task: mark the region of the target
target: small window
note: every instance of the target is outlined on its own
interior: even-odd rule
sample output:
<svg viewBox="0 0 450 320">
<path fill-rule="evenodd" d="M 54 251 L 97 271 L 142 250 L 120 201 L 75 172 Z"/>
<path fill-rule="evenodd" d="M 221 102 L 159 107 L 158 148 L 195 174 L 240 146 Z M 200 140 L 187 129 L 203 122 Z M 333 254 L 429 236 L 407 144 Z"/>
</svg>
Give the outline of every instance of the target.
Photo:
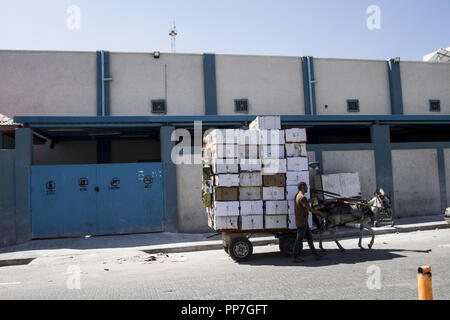
<svg viewBox="0 0 450 320">
<path fill-rule="evenodd" d="M 164 100 L 152 100 L 151 103 L 151 111 L 152 113 L 161 114 L 165 114 L 166 112 L 166 101 Z"/>
<path fill-rule="evenodd" d="M 347 108 L 348 112 L 359 112 L 360 110 L 359 104 L 359 100 L 357 99 L 350 99 L 348 100 L 347 101 Z"/>
<path fill-rule="evenodd" d="M 441 111 L 440 106 L 440 100 L 430 100 L 430 111 L 433 112 L 439 112 Z"/>
<path fill-rule="evenodd" d="M 235 105 L 235 112 L 246 113 L 248 113 L 248 99 L 236 99 L 235 101 L 234 99 Z"/>
</svg>

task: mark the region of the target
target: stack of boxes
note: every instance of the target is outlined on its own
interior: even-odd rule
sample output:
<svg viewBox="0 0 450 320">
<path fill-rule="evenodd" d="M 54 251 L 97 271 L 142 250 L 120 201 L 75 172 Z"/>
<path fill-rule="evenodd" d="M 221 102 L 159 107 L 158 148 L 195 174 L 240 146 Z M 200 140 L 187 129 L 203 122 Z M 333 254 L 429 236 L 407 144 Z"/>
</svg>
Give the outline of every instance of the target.
<svg viewBox="0 0 450 320">
<path fill-rule="evenodd" d="M 208 225 L 215 230 L 258 230 L 295 229 L 294 199 L 298 191 L 297 183 L 304 181 L 309 185 L 308 159 L 306 152 L 306 130 L 298 128 L 281 130 L 280 117 L 270 116 L 266 117 L 258 117 L 250 125 L 250 130 L 232 129 L 214 130 L 204 138 L 203 151 L 203 197 L 208 216 Z"/>
</svg>

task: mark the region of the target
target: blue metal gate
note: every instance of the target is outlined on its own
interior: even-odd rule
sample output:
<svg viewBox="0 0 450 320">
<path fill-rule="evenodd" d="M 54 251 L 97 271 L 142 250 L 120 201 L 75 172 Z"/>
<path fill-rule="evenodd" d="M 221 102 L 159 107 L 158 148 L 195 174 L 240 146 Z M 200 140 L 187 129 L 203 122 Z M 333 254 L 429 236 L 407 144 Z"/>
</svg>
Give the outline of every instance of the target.
<svg viewBox="0 0 450 320">
<path fill-rule="evenodd" d="M 134 233 L 163 231 L 164 207 L 163 169 L 161 163 L 134 163 L 126 164 L 69 165 L 31 166 L 31 221 L 33 238 L 42 238 L 95 235 Z"/>
</svg>

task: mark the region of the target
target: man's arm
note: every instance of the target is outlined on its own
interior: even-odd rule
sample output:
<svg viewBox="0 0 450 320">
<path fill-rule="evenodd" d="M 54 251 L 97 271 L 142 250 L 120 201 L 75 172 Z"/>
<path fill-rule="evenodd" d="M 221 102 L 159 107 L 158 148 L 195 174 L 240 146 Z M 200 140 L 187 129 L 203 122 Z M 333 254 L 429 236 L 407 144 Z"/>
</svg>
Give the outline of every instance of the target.
<svg viewBox="0 0 450 320">
<path fill-rule="evenodd" d="M 309 203 L 307 202 L 305 198 L 302 198 L 302 200 L 296 199 L 298 203 L 312 213 L 320 216 L 324 218 L 327 218 L 327 214 L 314 209 L 315 208 L 310 207 Z"/>
</svg>

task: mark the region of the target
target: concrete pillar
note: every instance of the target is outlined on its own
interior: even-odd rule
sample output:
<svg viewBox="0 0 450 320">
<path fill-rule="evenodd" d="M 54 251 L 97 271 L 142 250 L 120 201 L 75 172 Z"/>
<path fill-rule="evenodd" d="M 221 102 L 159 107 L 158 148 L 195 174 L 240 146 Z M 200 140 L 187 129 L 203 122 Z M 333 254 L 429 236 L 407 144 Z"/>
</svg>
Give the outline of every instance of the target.
<svg viewBox="0 0 450 320">
<path fill-rule="evenodd" d="M 203 54 L 203 64 L 204 86 L 205 110 L 205 115 L 217 115 L 217 98 L 216 79 L 215 54 Z"/>
<path fill-rule="evenodd" d="M 0 149 L 3 149 L 4 148 L 3 135 L 4 134 L 0 133 Z"/>
<path fill-rule="evenodd" d="M 17 243 L 24 242 L 31 239 L 31 232 L 29 203 L 30 189 L 30 172 L 32 161 L 33 131 L 29 128 L 18 128 L 15 132 L 16 160 L 15 171 L 16 169 L 16 197 L 16 208 L 15 213 L 16 217 L 15 221 L 16 231 L 16 239 Z"/>
<path fill-rule="evenodd" d="M 390 93 L 391 109 L 391 113 L 394 115 L 399 115 L 403 114 L 402 86 L 401 85 L 400 61 L 396 59 L 389 59 L 387 63 Z"/>
<path fill-rule="evenodd" d="M 391 193 L 391 198 L 394 202 L 393 182 L 392 159 L 390 141 L 390 127 L 385 125 L 375 125 L 371 127 L 371 134 L 372 142 L 374 145 L 374 151 L 376 174 L 376 180 L 377 188 L 381 188 L 387 193 Z"/>
<path fill-rule="evenodd" d="M 176 129 L 173 127 L 161 127 L 160 130 L 161 156 L 161 160 L 163 164 L 165 172 L 165 214 L 166 220 L 165 227 L 165 231 L 170 232 L 178 232 L 178 212 L 177 189 L 177 184 L 176 165 L 171 159 L 171 154 L 172 150 L 175 145 L 175 141 L 171 141 L 172 132 Z"/>
</svg>

